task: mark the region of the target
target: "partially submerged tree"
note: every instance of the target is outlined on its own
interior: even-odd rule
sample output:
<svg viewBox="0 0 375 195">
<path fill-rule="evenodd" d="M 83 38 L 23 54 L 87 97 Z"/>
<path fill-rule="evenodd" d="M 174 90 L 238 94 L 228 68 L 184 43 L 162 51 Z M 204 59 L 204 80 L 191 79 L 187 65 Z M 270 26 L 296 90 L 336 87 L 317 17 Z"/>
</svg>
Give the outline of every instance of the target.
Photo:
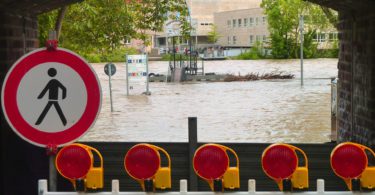
<svg viewBox="0 0 375 195">
<path fill-rule="evenodd" d="M 314 36 L 317 29 L 325 29 L 330 25 L 330 21 L 334 20 L 334 14 L 330 20 L 320 7 L 311 3 L 301 0 L 263 0 L 261 5 L 265 10 L 268 20 L 272 53 L 275 58 L 297 58 L 299 54 L 298 50 L 299 44 L 299 16 L 302 15 L 305 17 L 305 36 Z M 313 43 L 312 37 L 305 37 L 305 40 L 304 46 L 308 46 L 311 48 L 303 48 L 306 50 L 316 50 L 317 44 Z M 305 41 L 310 41 L 309 44 Z"/>
<path fill-rule="evenodd" d="M 218 39 L 219 41 L 220 35 L 218 32 L 217 27 L 216 25 L 211 25 L 211 31 L 208 32 L 208 40 L 209 42 L 214 44 L 217 43 Z"/>
</svg>

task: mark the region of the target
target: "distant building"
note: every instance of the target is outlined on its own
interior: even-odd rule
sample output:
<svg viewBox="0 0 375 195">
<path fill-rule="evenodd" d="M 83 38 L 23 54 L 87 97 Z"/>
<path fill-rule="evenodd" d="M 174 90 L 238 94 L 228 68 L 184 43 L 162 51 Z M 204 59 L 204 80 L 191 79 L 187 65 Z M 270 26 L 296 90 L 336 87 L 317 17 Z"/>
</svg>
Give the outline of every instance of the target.
<svg viewBox="0 0 375 195">
<path fill-rule="evenodd" d="M 267 17 L 264 12 L 263 8 L 260 8 L 261 0 L 186 0 L 191 13 L 192 18 L 191 22 L 194 29 L 192 33 L 192 42 L 193 48 L 197 48 L 199 49 L 212 47 L 214 45 L 229 48 L 248 48 L 253 46 L 257 42 L 261 43 L 263 46 L 267 47 L 270 43 Z M 179 26 L 171 23 L 174 21 L 168 21 L 166 24 L 163 32 L 154 33 L 153 43 L 153 47 L 164 49 L 169 48 L 170 52 L 172 48 L 172 36 L 176 36 L 172 32 L 172 30 Z M 330 27 L 327 29 L 318 29 L 314 39 L 318 44 L 318 49 L 332 48 L 333 43 L 337 42 L 337 29 Z M 219 40 L 214 44 L 208 42 L 208 34 L 212 29 L 212 25 L 216 25 L 219 36 Z M 180 47 L 179 49 L 185 48 L 189 45 L 187 40 L 180 40 L 176 47 Z"/>
<path fill-rule="evenodd" d="M 192 33 L 192 43 L 194 47 L 201 48 L 211 45 L 208 41 L 207 36 L 209 31 L 211 31 L 211 27 L 214 23 L 214 13 L 219 12 L 242 9 L 256 8 L 260 6 L 261 0 L 187 0 L 188 7 L 189 7 L 192 18 L 192 25 L 195 29 Z M 163 48 L 167 47 L 167 45 L 171 48 L 172 41 L 166 29 L 164 29 L 164 32 L 160 32 L 156 34 L 155 41 L 155 47 Z M 186 46 L 187 42 L 181 44 Z M 165 41 L 168 37 L 168 43 Z"/>
<path fill-rule="evenodd" d="M 218 27 L 217 29 L 220 37 L 217 44 L 226 47 L 250 47 L 254 45 L 257 41 L 261 43 L 267 43 L 269 35 L 267 17 L 263 12 L 263 8 L 254 8 L 248 9 L 236 10 L 221 12 L 214 13 L 214 24 Z"/>
</svg>

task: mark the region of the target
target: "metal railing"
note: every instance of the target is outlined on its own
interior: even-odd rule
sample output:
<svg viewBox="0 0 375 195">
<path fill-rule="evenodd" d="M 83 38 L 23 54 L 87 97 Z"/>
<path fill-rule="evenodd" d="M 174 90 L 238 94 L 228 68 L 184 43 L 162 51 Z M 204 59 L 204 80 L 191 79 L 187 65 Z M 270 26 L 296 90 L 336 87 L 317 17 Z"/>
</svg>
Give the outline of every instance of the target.
<svg viewBox="0 0 375 195">
<path fill-rule="evenodd" d="M 119 192 L 119 180 L 112 180 L 112 188 L 111 192 L 96 192 L 92 193 L 78 192 L 49 192 L 48 187 L 47 180 L 38 180 L 38 191 L 39 195 L 86 195 L 90 194 L 97 195 L 218 195 L 224 193 L 218 192 L 210 192 L 206 191 L 198 192 L 188 192 L 188 187 L 187 180 L 180 180 L 180 191 L 176 192 L 155 193 L 153 192 Z M 363 194 L 363 192 L 341 191 L 325 191 L 325 187 L 324 180 L 320 179 L 317 180 L 317 191 L 295 192 L 281 192 L 275 191 L 269 192 L 261 191 L 256 191 L 256 181 L 251 178 L 248 182 L 248 191 L 236 192 L 225 192 L 225 194 L 236 195 L 284 195 L 288 194 L 299 195 L 356 195 Z M 375 195 L 375 192 L 366 192 L 365 195 Z"/>
</svg>

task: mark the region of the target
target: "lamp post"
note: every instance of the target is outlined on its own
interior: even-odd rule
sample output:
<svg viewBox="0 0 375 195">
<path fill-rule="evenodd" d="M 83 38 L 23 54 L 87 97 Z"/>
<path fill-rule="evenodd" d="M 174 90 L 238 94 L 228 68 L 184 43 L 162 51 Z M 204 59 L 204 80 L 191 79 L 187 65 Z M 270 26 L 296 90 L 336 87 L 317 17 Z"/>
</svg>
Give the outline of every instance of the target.
<svg viewBox="0 0 375 195">
<path fill-rule="evenodd" d="M 303 51 L 304 35 L 303 32 L 304 34 L 304 19 L 302 14 L 300 17 L 299 28 L 300 26 L 300 41 L 301 43 L 300 48 L 300 52 L 301 68 L 301 86 L 305 85 L 304 84 L 303 79 Z"/>
</svg>

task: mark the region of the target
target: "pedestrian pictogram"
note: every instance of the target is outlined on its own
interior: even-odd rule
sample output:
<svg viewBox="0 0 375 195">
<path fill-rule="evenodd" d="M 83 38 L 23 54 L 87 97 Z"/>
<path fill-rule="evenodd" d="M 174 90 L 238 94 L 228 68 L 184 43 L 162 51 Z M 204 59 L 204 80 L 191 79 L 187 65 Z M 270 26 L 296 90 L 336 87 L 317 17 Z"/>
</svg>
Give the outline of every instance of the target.
<svg viewBox="0 0 375 195">
<path fill-rule="evenodd" d="M 1 98 L 3 111 L 9 124 L 15 132 L 28 142 L 42 147 L 50 145 L 60 146 L 65 145 L 76 140 L 87 132 L 94 123 L 100 110 L 101 100 L 101 94 L 100 85 L 97 77 L 90 65 L 85 62 L 80 56 L 68 50 L 58 48 L 52 52 L 45 49 L 38 49 L 20 58 L 11 68 L 6 77 L 2 90 Z"/>
<path fill-rule="evenodd" d="M 52 106 L 54 106 L 64 126 L 65 126 L 67 122 L 62 110 L 58 102 L 58 97 L 59 89 L 63 90 L 62 91 L 62 99 L 66 99 L 66 90 L 65 86 L 55 79 L 51 79 L 48 83 L 38 97 L 38 99 L 39 99 L 43 98 L 46 93 L 49 92 L 49 99 L 48 103 L 39 117 L 35 125 L 39 125 L 41 123 Z M 48 75 L 51 77 L 55 77 L 57 73 L 56 69 L 51 67 L 48 71 Z"/>
</svg>

